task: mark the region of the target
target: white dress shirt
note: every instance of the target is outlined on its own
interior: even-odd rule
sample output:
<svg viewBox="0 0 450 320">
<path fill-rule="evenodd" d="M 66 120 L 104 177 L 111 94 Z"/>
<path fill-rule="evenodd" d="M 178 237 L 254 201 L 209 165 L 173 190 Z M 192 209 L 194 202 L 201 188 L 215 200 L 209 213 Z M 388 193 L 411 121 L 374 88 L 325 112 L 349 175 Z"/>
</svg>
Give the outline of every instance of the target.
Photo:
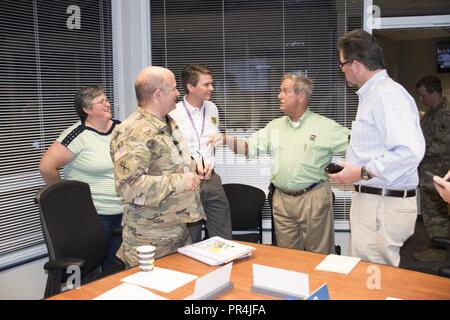
<svg viewBox="0 0 450 320">
<path fill-rule="evenodd" d="M 212 101 L 203 101 L 203 104 L 201 108 L 197 108 L 190 105 L 186 100 L 186 95 L 182 101 L 177 103 L 176 108 L 168 114 L 177 122 L 185 140 L 188 144 L 192 155 L 196 161 L 201 160 L 201 156 L 203 156 L 204 161 L 209 164 L 214 168 L 215 163 L 214 158 L 214 147 L 209 143 L 209 139 L 215 134 L 219 133 L 219 118 L 217 106 Z M 188 111 L 191 116 L 189 118 Z"/>
<path fill-rule="evenodd" d="M 389 77 L 386 71 L 382 70 L 374 75 L 357 91 L 359 102 L 356 118 L 352 125 L 350 144 L 347 152 L 346 159 L 350 164 L 366 168 L 377 176 L 369 180 L 355 182 L 358 184 L 391 189 L 415 189 L 418 184 L 418 177 L 417 168 L 424 155 L 425 147 L 425 142 L 420 125 L 418 110 L 415 101 L 405 89 Z"/>
</svg>

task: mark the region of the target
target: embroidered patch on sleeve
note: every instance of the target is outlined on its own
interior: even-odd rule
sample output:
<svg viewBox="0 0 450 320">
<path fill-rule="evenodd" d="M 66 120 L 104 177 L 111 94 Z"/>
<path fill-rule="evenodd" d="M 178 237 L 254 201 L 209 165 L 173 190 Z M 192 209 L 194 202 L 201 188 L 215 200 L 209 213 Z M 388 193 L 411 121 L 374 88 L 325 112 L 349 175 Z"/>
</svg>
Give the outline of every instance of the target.
<svg viewBox="0 0 450 320">
<path fill-rule="evenodd" d="M 116 152 L 115 152 L 114 156 L 114 160 L 115 162 L 119 160 L 124 156 L 128 154 L 128 152 L 125 148 L 121 148 Z"/>
</svg>

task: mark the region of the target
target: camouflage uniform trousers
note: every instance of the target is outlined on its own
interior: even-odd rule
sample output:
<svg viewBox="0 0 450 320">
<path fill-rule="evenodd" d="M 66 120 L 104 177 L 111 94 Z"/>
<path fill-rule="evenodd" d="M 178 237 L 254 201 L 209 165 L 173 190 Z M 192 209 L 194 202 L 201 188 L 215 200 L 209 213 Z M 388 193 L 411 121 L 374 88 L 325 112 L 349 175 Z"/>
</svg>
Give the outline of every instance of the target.
<svg viewBox="0 0 450 320">
<path fill-rule="evenodd" d="M 434 237 L 449 237 L 449 206 L 440 196 L 435 188 L 431 178 L 423 172 L 428 171 L 440 176 L 444 176 L 449 167 L 448 164 L 436 163 L 435 161 L 427 162 L 426 159 L 421 164 L 419 168 L 420 182 L 419 186 L 420 188 L 420 201 L 421 209 L 420 209 L 426 230 L 430 239 Z"/>
<path fill-rule="evenodd" d="M 127 268 L 134 267 L 139 265 L 138 258 L 136 252 L 136 247 L 143 245 L 152 245 L 156 247 L 155 259 L 168 255 L 177 251 L 177 248 L 182 247 L 191 243 L 191 237 L 185 223 L 173 226 L 164 228 L 140 229 L 133 226 L 126 225 L 124 226 L 122 235 L 123 239 L 122 245 L 116 255 L 126 264 Z"/>
<path fill-rule="evenodd" d="M 431 178 L 425 174 L 425 170 L 442 177 L 447 173 L 450 168 L 450 106 L 445 96 L 442 103 L 428 110 L 421 122 L 423 132 L 426 142 L 426 150 L 425 155 L 419 167 L 421 207 L 421 211 L 425 227 L 430 238 L 440 236 L 449 237 L 449 229 L 448 204 L 441 199 L 435 188 Z"/>
</svg>

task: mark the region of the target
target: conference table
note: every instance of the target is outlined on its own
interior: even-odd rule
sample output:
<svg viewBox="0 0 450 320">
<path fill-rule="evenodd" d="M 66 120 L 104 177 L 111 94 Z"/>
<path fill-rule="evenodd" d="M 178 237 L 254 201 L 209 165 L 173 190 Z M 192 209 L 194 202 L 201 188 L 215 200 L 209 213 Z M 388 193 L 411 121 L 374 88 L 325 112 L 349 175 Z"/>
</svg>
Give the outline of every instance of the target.
<svg viewBox="0 0 450 320">
<path fill-rule="evenodd" d="M 253 281 L 252 270 L 252 264 L 257 264 L 309 274 L 309 286 L 311 292 L 327 282 L 331 300 L 383 300 L 387 298 L 408 299 L 446 299 L 450 299 L 450 279 L 414 271 L 384 265 L 361 261 L 356 266 L 348 275 L 337 273 L 314 270 L 316 266 L 324 259 L 326 255 L 260 244 L 254 244 L 244 243 L 256 247 L 250 257 L 234 261 L 231 277 L 234 288 L 216 297 L 221 300 L 257 300 L 280 299 L 274 296 L 253 292 L 251 289 Z M 53 300 L 85 300 L 92 299 L 113 288 L 123 283 L 121 279 L 139 271 L 138 267 L 120 272 L 49 298 Z M 169 269 L 195 275 L 202 276 L 218 268 L 213 267 L 178 253 L 175 253 L 154 261 L 156 267 Z M 165 298 L 179 300 L 190 296 L 194 290 L 195 280 L 169 293 L 166 293 L 151 289 L 152 292 Z"/>
</svg>

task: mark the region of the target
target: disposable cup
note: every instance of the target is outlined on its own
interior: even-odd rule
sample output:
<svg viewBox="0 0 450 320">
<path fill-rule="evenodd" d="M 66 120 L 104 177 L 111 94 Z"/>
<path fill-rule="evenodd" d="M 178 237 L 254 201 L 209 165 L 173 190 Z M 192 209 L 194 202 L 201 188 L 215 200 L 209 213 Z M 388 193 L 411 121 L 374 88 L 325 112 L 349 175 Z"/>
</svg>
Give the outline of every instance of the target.
<svg viewBox="0 0 450 320">
<path fill-rule="evenodd" d="M 136 247 L 136 250 L 137 254 L 142 254 L 146 255 L 154 253 L 156 249 L 154 246 L 148 245 L 142 245 L 144 246 L 140 246 Z"/>
<path fill-rule="evenodd" d="M 146 255 L 142 254 L 137 254 L 139 260 L 147 260 L 154 259 L 155 255 L 154 253 L 152 254 L 147 254 L 149 255 L 145 254 Z"/>
<path fill-rule="evenodd" d="M 154 259 L 150 259 L 152 260 L 138 260 L 140 266 L 153 266 L 154 264 Z"/>
<path fill-rule="evenodd" d="M 141 265 L 139 266 L 141 271 L 144 272 L 148 272 L 153 270 L 154 268 L 154 266 L 152 265 L 149 266 Z"/>
<path fill-rule="evenodd" d="M 136 251 L 138 259 L 140 270 L 144 272 L 152 271 L 154 267 L 155 247 L 150 245 L 142 245 L 144 246 L 140 246 L 136 247 Z"/>
</svg>

